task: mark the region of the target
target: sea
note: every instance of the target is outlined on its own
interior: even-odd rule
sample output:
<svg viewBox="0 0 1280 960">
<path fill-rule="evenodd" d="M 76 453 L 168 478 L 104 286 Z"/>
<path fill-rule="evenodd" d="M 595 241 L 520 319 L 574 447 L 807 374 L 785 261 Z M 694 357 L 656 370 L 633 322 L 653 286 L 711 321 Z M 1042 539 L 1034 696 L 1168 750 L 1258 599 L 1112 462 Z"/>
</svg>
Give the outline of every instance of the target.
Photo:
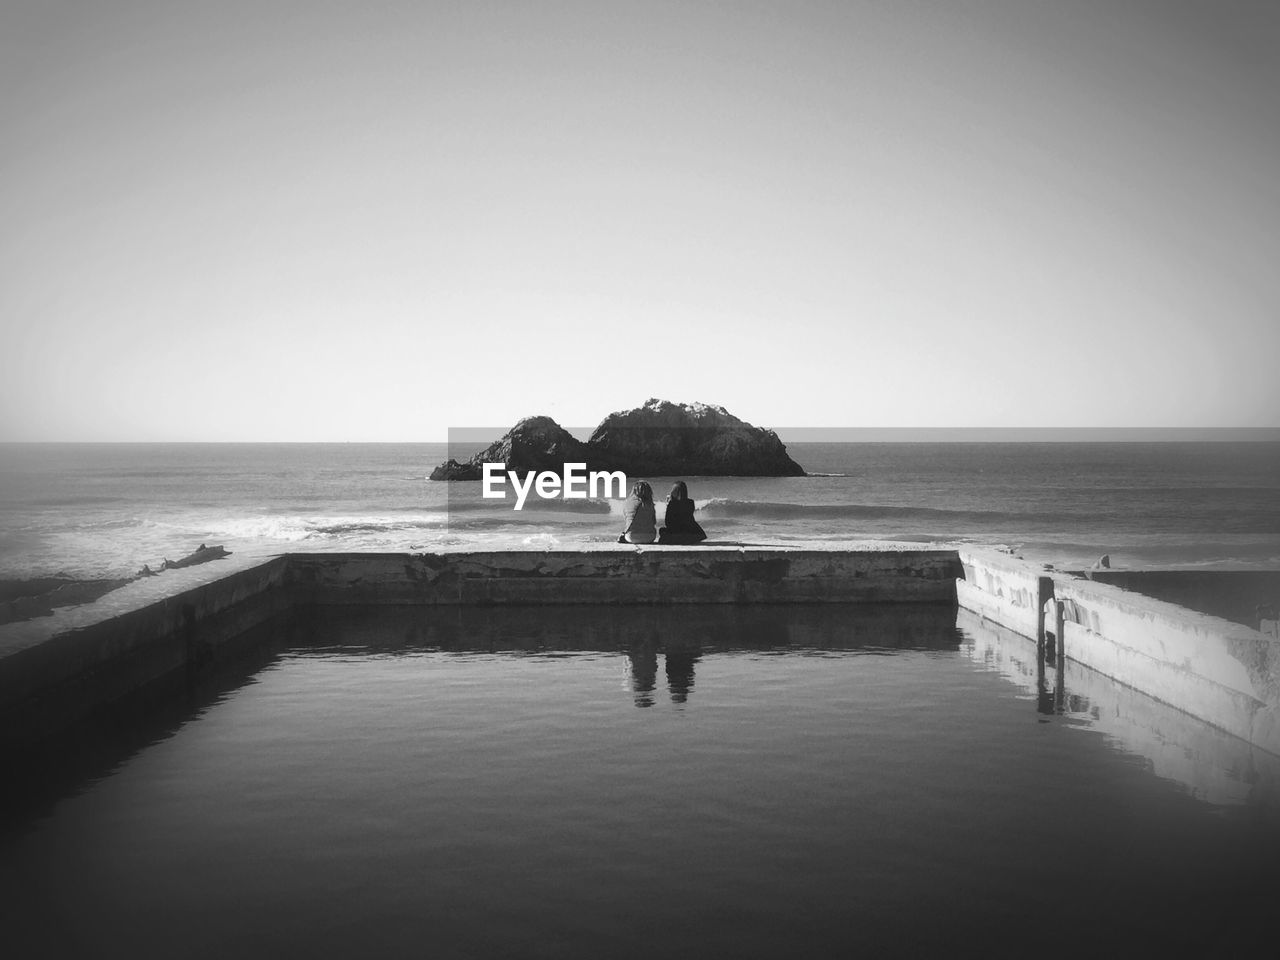
<svg viewBox="0 0 1280 960">
<path fill-rule="evenodd" d="M 1169 442 L 809 442 L 788 444 L 788 451 L 810 475 L 795 478 L 685 477 L 709 542 L 749 544 L 868 540 L 996 545 L 1061 568 L 1093 565 L 1104 553 L 1115 568 L 1280 569 L 1280 443 L 1269 441 L 1177 441 Z M 621 525 L 622 499 L 530 500 L 517 512 L 513 499 L 483 499 L 479 483 L 430 481 L 427 474 L 448 457 L 464 457 L 482 448 L 440 443 L 297 443 L 11 444 L 0 445 L 0 577 L 8 580 L 59 575 L 75 579 L 127 577 L 190 553 L 202 544 L 248 554 L 293 551 L 428 551 L 448 547 L 563 549 L 615 540 Z M 660 504 L 675 477 L 630 477 L 651 481 Z"/>
</svg>

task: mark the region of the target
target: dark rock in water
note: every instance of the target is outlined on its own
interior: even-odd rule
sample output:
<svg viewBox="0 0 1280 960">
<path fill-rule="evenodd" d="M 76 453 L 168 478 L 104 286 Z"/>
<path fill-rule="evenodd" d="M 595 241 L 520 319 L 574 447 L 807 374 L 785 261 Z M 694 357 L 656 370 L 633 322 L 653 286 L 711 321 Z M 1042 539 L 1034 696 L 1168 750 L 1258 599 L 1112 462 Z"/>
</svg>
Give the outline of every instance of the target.
<svg viewBox="0 0 1280 960">
<path fill-rule="evenodd" d="M 785 446 L 772 431 L 753 426 L 728 413 L 723 407 L 703 404 L 678 404 L 652 398 L 644 406 L 608 415 L 588 440 L 594 461 L 613 469 L 639 476 L 804 476 L 804 470 L 786 453 Z"/>
<path fill-rule="evenodd" d="M 560 473 L 565 462 L 586 462 L 588 458 L 587 446 L 547 416 L 533 416 L 521 420 L 501 438 L 464 463 L 451 459 L 433 470 L 428 479 L 433 480 L 480 480 L 484 462 L 503 463 L 505 469 L 522 475 L 530 471 L 549 471 Z"/>
<path fill-rule="evenodd" d="M 208 547 L 202 543 L 193 553 L 177 561 L 169 561 L 166 557 L 160 569 L 164 570 L 187 567 L 200 564 L 229 556 L 230 552 L 226 550 L 221 546 Z"/>
<path fill-rule="evenodd" d="M 586 443 L 578 440 L 548 417 L 533 417 L 522 420 L 499 440 L 464 463 L 451 459 L 430 472 L 430 480 L 479 480 L 484 462 L 499 462 L 516 473 L 548 470 L 559 474 L 565 462 L 584 462 L 590 470 L 620 470 L 634 476 L 804 476 L 804 471 L 786 452 L 785 446 L 772 431 L 753 426 L 728 413 L 723 407 L 701 404 L 677 404 L 653 398 L 641 407 L 612 414 L 604 419 Z"/>
<path fill-rule="evenodd" d="M 1104 554 L 1094 563 L 1092 569 L 1109 569 L 1111 565 L 1111 562 L 1109 554 Z"/>
<path fill-rule="evenodd" d="M 481 467 L 472 462 L 462 463 L 451 457 L 444 463 L 434 468 L 428 476 L 428 480 L 439 481 L 466 480 L 481 480 Z"/>
</svg>

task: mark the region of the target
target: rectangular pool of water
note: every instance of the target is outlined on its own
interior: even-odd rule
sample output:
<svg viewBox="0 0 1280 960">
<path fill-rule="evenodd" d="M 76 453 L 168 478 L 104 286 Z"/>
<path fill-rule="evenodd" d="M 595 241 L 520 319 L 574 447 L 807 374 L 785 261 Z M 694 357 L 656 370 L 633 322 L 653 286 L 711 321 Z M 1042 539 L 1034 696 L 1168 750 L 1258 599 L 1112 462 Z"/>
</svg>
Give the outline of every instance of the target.
<svg viewBox="0 0 1280 960">
<path fill-rule="evenodd" d="M 1229 956 L 1270 942 L 1280 836 L 1274 762 L 1246 745 L 1213 768 L 1214 790 L 1166 774 L 1136 739 L 1116 733 L 1136 711 L 1068 676 L 1068 708 L 1048 713 L 1017 667 L 1026 649 L 1006 648 L 945 605 L 873 607 L 310 609 L 260 628 L 264 653 L 254 669 L 145 729 L 123 726 L 119 762 L 13 809 L 0 840 L 7 941 L 16 956 L 758 957 L 938 954 L 964 948 L 994 954 L 1156 953 Z M 1211 754 L 1222 739 L 1185 718 L 1169 726 L 1152 706 L 1150 742 L 1189 736 Z"/>
</svg>

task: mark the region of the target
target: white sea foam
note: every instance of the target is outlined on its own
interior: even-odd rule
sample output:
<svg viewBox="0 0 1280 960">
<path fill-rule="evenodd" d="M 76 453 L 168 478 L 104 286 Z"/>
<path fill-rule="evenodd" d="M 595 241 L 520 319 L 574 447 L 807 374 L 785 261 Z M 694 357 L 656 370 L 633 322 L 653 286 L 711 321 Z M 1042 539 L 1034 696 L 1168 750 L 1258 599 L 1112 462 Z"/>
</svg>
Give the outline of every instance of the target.
<svg viewBox="0 0 1280 960">
<path fill-rule="evenodd" d="M 209 534 L 240 540 L 255 540 L 291 543 L 319 539 L 339 541 L 347 537 L 362 538 L 385 536 L 397 536 L 408 531 L 419 532 L 443 527 L 449 521 L 446 513 L 437 512 L 422 514 L 400 514 L 393 516 L 363 515 L 264 515 L 236 518 L 222 518 L 210 524 Z"/>
</svg>

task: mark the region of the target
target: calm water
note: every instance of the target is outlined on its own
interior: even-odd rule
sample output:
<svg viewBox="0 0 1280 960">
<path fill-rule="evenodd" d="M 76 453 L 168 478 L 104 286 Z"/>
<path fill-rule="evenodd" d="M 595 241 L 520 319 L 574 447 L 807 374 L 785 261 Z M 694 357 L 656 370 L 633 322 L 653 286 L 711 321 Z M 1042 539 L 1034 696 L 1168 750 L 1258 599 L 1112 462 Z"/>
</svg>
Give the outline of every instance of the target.
<svg viewBox="0 0 1280 960">
<path fill-rule="evenodd" d="M 788 445 L 791 453 L 813 476 L 802 478 L 688 478 L 701 522 L 714 541 L 751 542 L 797 539 L 890 539 L 966 541 L 1020 545 L 1027 558 L 1087 566 L 1106 551 L 1116 566 L 1280 566 L 1280 443 L 801 443 Z M 462 457 L 474 451 L 440 444 L 0 444 L 0 578 L 65 573 L 79 577 L 130 576 L 142 566 L 185 555 L 201 543 L 221 543 L 233 551 L 326 550 L 422 550 L 448 545 L 564 547 L 614 539 L 621 522 L 618 500 L 512 510 L 509 505 L 480 500 L 479 484 L 428 483 L 424 476 L 451 453 Z M 649 478 L 662 496 L 672 478 Z"/>
<path fill-rule="evenodd" d="M 42 955 L 201 956 L 651 957 L 996 954 L 1240 955 L 1271 934 L 1280 820 L 1275 759 L 1111 685 L 1070 675 L 1061 712 L 1045 708 L 1026 678 L 1029 647 L 940 608 L 769 608 L 328 611 L 269 629 L 272 652 L 263 667 L 147 733 L 149 743 L 69 794 L 12 819 L 0 840 L 7 943 Z"/>
</svg>

